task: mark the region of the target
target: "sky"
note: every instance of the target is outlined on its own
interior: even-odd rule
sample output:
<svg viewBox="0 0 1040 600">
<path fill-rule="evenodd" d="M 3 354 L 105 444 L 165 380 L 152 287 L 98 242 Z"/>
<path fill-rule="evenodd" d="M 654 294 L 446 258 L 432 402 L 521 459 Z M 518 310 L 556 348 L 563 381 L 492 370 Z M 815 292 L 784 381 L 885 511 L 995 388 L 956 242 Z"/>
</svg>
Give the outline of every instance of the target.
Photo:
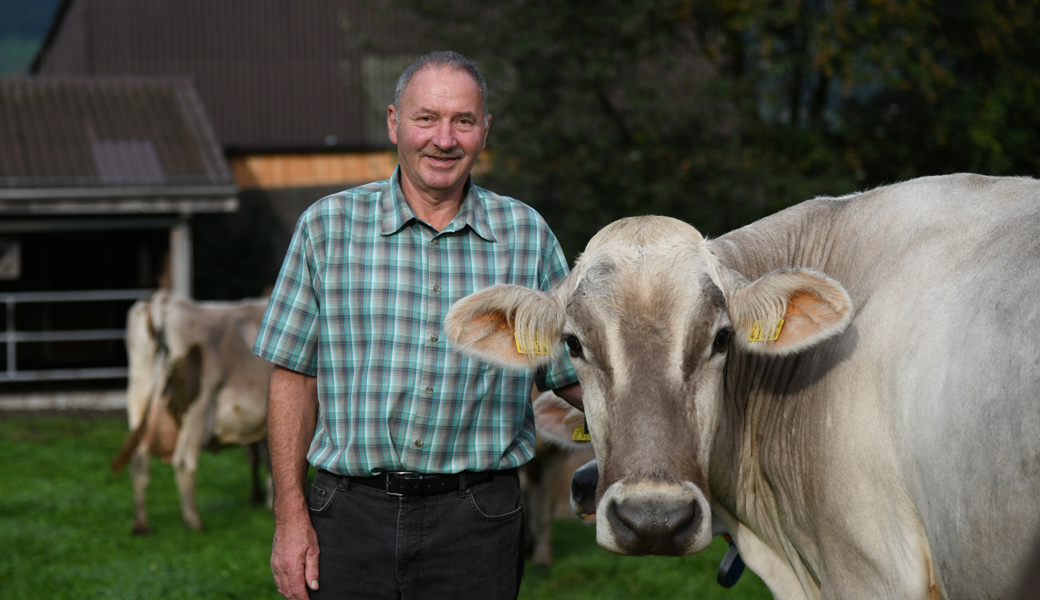
<svg viewBox="0 0 1040 600">
<path fill-rule="evenodd" d="M 27 74 L 27 70 L 47 31 L 51 21 L 62 0 L 0 0 L 0 76 L 15 76 Z"/>
</svg>

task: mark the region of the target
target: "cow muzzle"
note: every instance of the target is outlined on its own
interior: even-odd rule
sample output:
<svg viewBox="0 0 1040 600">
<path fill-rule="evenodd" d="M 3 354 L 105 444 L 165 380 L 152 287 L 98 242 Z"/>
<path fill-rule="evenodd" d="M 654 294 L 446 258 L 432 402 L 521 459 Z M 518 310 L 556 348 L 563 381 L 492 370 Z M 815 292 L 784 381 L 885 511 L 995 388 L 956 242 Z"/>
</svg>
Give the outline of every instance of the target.
<svg viewBox="0 0 1040 600">
<path fill-rule="evenodd" d="M 704 495 L 691 482 L 671 483 L 641 482 L 629 484 L 617 482 L 608 489 L 598 504 L 597 543 L 608 551 L 626 555 L 658 555 L 679 556 L 693 554 L 706 548 L 711 543 L 711 516 L 710 507 Z"/>
<path fill-rule="evenodd" d="M 572 478 L 570 489 L 570 503 L 573 513 L 580 519 L 587 521 L 595 521 L 596 503 L 595 499 L 599 476 L 597 461 L 593 459 L 576 470 Z"/>
</svg>

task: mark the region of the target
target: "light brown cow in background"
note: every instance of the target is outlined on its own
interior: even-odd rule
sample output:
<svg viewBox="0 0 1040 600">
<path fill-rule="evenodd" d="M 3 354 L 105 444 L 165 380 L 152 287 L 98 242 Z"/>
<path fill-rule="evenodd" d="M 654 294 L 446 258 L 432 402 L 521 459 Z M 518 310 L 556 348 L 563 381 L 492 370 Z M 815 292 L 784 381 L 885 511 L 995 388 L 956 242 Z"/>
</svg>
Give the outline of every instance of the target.
<svg viewBox="0 0 1040 600">
<path fill-rule="evenodd" d="M 255 463 L 266 456 L 266 404 L 271 364 L 254 356 L 251 350 L 267 303 L 267 299 L 200 303 L 159 291 L 148 301 L 138 301 L 128 312 L 126 341 L 129 366 L 127 407 L 130 432 L 111 468 L 116 472 L 129 463 L 135 502 L 134 534 L 149 532 L 146 503 L 150 458 L 154 453 L 173 465 L 185 527 L 198 530 L 202 527 L 195 500 L 195 484 L 199 455 L 204 448 L 214 449 L 229 445 L 244 445 L 253 467 L 253 499 L 260 493 Z"/>
<path fill-rule="evenodd" d="M 552 543 L 552 523 L 555 518 L 565 518 L 573 515 L 569 507 L 569 492 L 571 479 L 575 470 L 593 458 L 591 444 L 587 441 L 574 440 L 574 429 L 581 429 L 584 424 L 584 415 L 551 392 L 539 393 L 535 390 L 533 399 L 536 427 L 536 457 L 520 469 L 520 474 L 527 520 L 527 547 L 532 564 L 541 567 L 551 566 L 553 562 Z"/>
</svg>

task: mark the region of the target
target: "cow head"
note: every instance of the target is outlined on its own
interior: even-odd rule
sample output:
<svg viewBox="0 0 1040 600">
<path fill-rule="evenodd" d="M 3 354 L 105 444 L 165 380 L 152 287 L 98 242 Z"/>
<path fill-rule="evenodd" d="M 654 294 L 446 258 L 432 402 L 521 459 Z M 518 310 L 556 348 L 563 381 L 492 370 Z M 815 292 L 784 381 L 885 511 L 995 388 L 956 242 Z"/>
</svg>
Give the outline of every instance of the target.
<svg viewBox="0 0 1040 600">
<path fill-rule="evenodd" d="M 705 549 L 711 542 L 709 455 L 719 421 L 726 357 L 735 344 L 745 351 L 776 354 L 795 353 L 843 330 L 851 317 L 851 301 L 842 286 L 821 273 L 794 269 L 772 272 L 752 282 L 720 264 L 707 241 L 690 225 L 666 217 L 637 217 L 614 222 L 594 236 L 569 276 L 553 290 L 545 292 L 504 285 L 487 288 L 460 300 L 448 314 L 444 329 L 458 350 L 506 367 L 531 368 L 548 361 L 554 353 L 568 352 L 579 376 L 587 418 L 600 474 L 596 503 L 598 544 L 619 554 L 686 555 Z M 549 355 L 521 351 L 540 345 L 550 350 Z"/>
</svg>

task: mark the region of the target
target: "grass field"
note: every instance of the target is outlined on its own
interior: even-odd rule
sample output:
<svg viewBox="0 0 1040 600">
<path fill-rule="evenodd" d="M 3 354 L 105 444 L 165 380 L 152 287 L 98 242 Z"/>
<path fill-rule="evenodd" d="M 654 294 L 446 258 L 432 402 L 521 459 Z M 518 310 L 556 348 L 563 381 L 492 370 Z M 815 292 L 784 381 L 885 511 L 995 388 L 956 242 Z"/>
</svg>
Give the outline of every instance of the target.
<svg viewBox="0 0 1040 600">
<path fill-rule="evenodd" d="M 171 468 L 154 460 L 148 510 L 154 533 L 146 537 L 130 536 L 133 507 L 128 473 L 109 473 L 108 465 L 126 432 L 123 418 L 0 418 L 0 597 L 9 600 L 32 599 L 277 599 L 268 564 L 273 527 L 270 512 L 248 503 L 249 486 L 245 455 L 237 448 L 201 457 L 197 497 L 205 531 L 187 531 L 182 528 Z M 593 529 L 575 521 L 557 521 L 554 530 L 555 565 L 549 569 L 527 568 L 521 599 L 592 599 L 697 598 L 743 600 L 771 598 L 765 586 L 750 572 L 730 591 L 714 583 L 715 572 L 725 549 L 720 539 L 703 555 L 682 558 L 614 556 L 596 547 Z"/>
</svg>

